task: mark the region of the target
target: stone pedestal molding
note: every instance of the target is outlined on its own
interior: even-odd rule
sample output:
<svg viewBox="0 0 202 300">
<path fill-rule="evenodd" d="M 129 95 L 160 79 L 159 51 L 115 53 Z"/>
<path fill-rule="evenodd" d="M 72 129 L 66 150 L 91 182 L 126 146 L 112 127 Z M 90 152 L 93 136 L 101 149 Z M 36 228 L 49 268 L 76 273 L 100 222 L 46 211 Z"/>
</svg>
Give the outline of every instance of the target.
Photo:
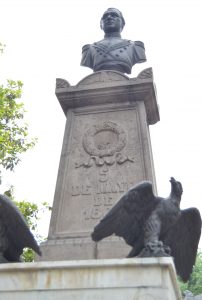
<svg viewBox="0 0 202 300">
<path fill-rule="evenodd" d="M 97 244 L 91 241 L 90 235 L 94 227 L 98 222 L 121 196 L 125 192 L 132 186 L 144 180 L 149 180 L 153 182 L 155 193 L 156 187 L 149 131 L 149 126 L 159 121 L 159 115 L 153 78 L 151 69 L 146 69 L 140 73 L 137 78 L 130 78 L 118 72 L 110 71 L 101 71 L 86 77 L 75 86 L 70 86 L 68 82 L 62 79 L 57 79 L 56 88 L 56 95 L 67 118 L 54 200 L 48 239 L 42 246 L 43 255 L 42 260 L 62 260 L 125 257 L 131 249 L 121 239 L 114 237 L 109 238 Z"/>
<path fill-rule="evenodd" d="M 0 265 L 0 299 L 13 300 L 59 300 L 63 299 L 74 300 L 113 300 L 111 299 L 121 300 L 182 300 L 179 289 L 177 285 L 176 277 L 172 258 L 134 258 L 130 259 L 110 259 L 75 261 L 46 262 L 30 263 L 12 263 Z"/>
</svg>

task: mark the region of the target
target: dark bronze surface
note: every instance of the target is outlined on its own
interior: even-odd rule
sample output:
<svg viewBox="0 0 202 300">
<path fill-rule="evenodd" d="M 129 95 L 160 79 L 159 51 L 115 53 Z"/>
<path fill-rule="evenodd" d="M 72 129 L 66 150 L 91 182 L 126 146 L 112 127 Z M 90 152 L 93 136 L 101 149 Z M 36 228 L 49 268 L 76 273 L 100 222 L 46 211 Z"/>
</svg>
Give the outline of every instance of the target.
<svg viewBox="0 0 202 300">
<path fill-rule="evenodd" d="M 133 248 L 127 257 L 154 257 L 173 256 L 177 272 L 185 282 L 189 279 L 196 257 L 198 245 L 201 233 L 201 217 L 197 208 L 191 208 L 180 211 L 180 204 L 182 192 L 183 192 L 181 183 L 177 181 L 172 177 L 170 181 L 171 183 L 171 192 L 168 198 L 164 199 L 153 194 L 152 184 L 149 182 L 143 182 L 130 189 L 127 193 L 125 193 L 117 203 L 106 215 L 95 228 L 91 238 L 95 241 L 99 241 L 108 236 L 114 234 L 124 238 L 125 242 Z"/>
<path fill-rule="evenodd" d="M 136 41 L 134 42 L 130 40 L 122 39 L 120 34 L 125 24 L 125 21 L 120 11 L 114 8 L 109 8 L 103 15 L 100 22 L 101 29 L 104 31 L 105 35 L 103 40 L 90 44 L 84 45 L 82 49 L 82 56 L 81 65 L 91 68 L 94 72 L 104 70 L 111 70 L 118 71 L 124 73 L 130 74 L 133 66 L 137 63 L 141 63 L 146 61 L 145 51 L 144 44 L 140 41 Z"/>
<path fill-rule="evenodd" d="M 33 249 L 37 254 L 42 255 L 39 247 L 25 220 L 23 216 L 13 202 L 5 195 L 0 195 L 0 263 L 11 262 L 20 262 L 20 257 L 22 253 L 24 248 L 28 247 Z"/>
</svg>

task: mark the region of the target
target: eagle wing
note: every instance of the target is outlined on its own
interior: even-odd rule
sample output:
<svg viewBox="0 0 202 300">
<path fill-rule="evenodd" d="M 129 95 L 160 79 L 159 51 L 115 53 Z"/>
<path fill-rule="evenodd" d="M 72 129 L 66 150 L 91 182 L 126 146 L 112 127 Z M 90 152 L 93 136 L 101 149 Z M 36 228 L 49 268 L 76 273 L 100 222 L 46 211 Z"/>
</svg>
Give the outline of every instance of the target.
<svg viewBox="0 0 202 300">
<path fill-rule="evenodd" d="M 0 228 L 1 226 L 0 238 L 6 238 L 7 244 L 7 248 L 4 253 L 5 258 L 10 261 L 18 261 L 21 254 L 22 254 L 23 248 L 28 247 L 33 249 L 37 253 L 41 256 L 41 252 L 38 245 L 25 220 L 23 216 L 18 209 L 10 199 L 5 195 L 0 195 Z"/>
<path fill-rule="evenodd" d="M 184 282 L 188 281 L 192 271 L 195 261 L 197 253 L 198 245 L 200 239 L 201 231 L 201 225 L 202 225 L 200 213 L 198 209 L 194 208 L 189 208 L 181 211 L 181 215 L 176 223 L 168 232 L 163 242 L 168 245 L 171 249 L 171 255 L 173 256 L 176 268 L 177 274 L 181 277 Z"/>
<path fill-rule="evenodd" d="M 143 224 L 157 204 L 158 200 L 153 194 L 152 185 L 150 182 L 142 182 L 131 189 L 123 195 L 120 199 L 104 217 L 97 226 L 96 225 L 92 234 L 92 239 L 95 241 L 99 241 L 106 237 L 114 234 L 118 236 L 123 237 L 127 244 L 134 247 L 134 244 L 143 233 Z"/>
</svg>

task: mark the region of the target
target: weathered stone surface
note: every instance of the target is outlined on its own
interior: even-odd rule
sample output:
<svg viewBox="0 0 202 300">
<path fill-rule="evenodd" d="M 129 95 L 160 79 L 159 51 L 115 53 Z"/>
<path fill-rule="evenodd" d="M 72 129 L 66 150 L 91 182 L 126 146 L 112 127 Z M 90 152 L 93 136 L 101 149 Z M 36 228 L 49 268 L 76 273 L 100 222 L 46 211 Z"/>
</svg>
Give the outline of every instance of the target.
<svg viewBox="0 0 202 300">
<path fill-rule="evenodd" d="M 95 225 L 121 196 L 126 191 L 132 186 L 143 180 L 151 180 L 155 186 L 155 180 L 149 133 L 148 125 L 157 122 L 159 118 L 151 69 L 141 78 L 130 79 L 121 73 L 109 71 L 95 73 L 85 78 L 73 87 L 56 88 L 56 94 L 67 118 L 58 176 L 49 233 L 48 241 L 42 244 L 43 260 L 102 258 L 113 258 L 126 256 L 130 248 L 121 240 L 116 238 L 97 244 L 91 241 L 90 235 Z M 117 246 L 117 252 L 112 252 L 111 246 L 114 242 Z"/>
<path fill-rule="evenodd" d="M 110 300 L 114 298 L 118 300 L 181 300 L 181 297 L 177 282 L 173 263 L 171 258 L 148 258 L 144 259 L 137 258 L 133 259 L 127 259 L 70 261 L 52 262 L 24 263 L 0 264 L 0 298 L 8 300 L 59 300 L 63 299 L 74 300 Z"/>
<path fill-rule="evenodd" d="M 155 85 L 153 79 L 152 68 L 144 69 L 136 78 L 131 78 L 119 72 L 113 71 L 102 71 L 94 73 L 86 77 L 75 86 L 68 86 L 68 82 L 65 86 L 63 79 L 57 79 L 56 95 L 66 116 L 68 109 L 74 109 L 72 108 L 85 107 L 91 105 L 95 105 L 117 103 L 133 103 L 138 101 L 142 101 L 144 102 L 147 114 L 147 121 L 148 125 L 154 124 L 160 120 L 157 102 Z"/>
</svg>

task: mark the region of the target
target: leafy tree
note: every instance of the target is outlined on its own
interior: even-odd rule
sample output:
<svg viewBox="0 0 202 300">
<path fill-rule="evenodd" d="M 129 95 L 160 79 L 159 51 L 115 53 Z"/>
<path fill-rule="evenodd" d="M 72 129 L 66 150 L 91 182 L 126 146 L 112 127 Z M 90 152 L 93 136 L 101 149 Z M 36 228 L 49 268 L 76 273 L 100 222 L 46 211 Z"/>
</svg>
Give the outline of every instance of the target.
<svg viewBox="0 0 202 300">
<path fill-rule="evenodd" d="M 23 85 L 21 81 L 7 80 L 6 85 L 1 84 L 0 87 L 0 176 L 2 170 L 8 170 L 12 171 L 19 162 L 22 153 L 33 147 L 37 140 L 28 138 L 28 125 L 23 120 L 25 111 L 23 102 L 18 101 L 21 97 Z M 45 202 L 40 205 L 26 201 L 14 201 L 16 205 L 22 213 L 27 221 L 28 225 L 39 243 L 43 239 L 39 234 L 37 224 L 41 213 L 51 209 L 46 202 Z M 34 254 L 31 249 L 24 249 L 23 258 L 26 261 L 33 261 Z M 12 199 L 13 199 L 13 186 L 7 191 L 4 193 Z M 0 42 L 0 55 L 4 50 L 5 46 Z"/>
<path fill-rule="evenodd" d="M 4 168 L 8 170 L 13 170 L 20 160 L 20 154 L 27 151 L 28 149 L 33 147 L 37 139 L 28 139 L 28 128 L 27 124 L 23 122 L 24 114 L 25 113 L 24 104 L 19 102 L 19 98 L 21 97 L 23 83 L 19 81 L 8 80 L 6 86 L 0 84 L 0 163 L 1 169 Z"/>
<path fill-rule="evenodd" d="M 183 283 L 180 279 L 179 282 L 180 288 L 183 293 L 186 290 L 188 290 L 192 292 L 194 296 L 195 295 L 202 294 L 202 253 L 200 249 L 197 255 L 196 262 L 190 279 L 187 283 Z"/>
<path fill-rule="evenodd" d="M 35 203 L 33 203 L 26 201 L 18 201 L 20 202 L 15 201 L 16 205 L 24 216 L 27 221 L 29 227 L 36 239 L 38 243 L 40 243 L 45 240 L 39 233 L 38 230 L 38 222 L 41 218 L 44 213 L 46 213 L 51 210 L 51 208 L 48 204 L 47 202 L 44 202 L 39 205 Z M 23 261 L 27 262 L 31 262 L 34 261 L 34 257 L 35 255 L 33 250 L 29 248 L 25 248 L 23 252 L 22 257 Z"/>
</svg>

